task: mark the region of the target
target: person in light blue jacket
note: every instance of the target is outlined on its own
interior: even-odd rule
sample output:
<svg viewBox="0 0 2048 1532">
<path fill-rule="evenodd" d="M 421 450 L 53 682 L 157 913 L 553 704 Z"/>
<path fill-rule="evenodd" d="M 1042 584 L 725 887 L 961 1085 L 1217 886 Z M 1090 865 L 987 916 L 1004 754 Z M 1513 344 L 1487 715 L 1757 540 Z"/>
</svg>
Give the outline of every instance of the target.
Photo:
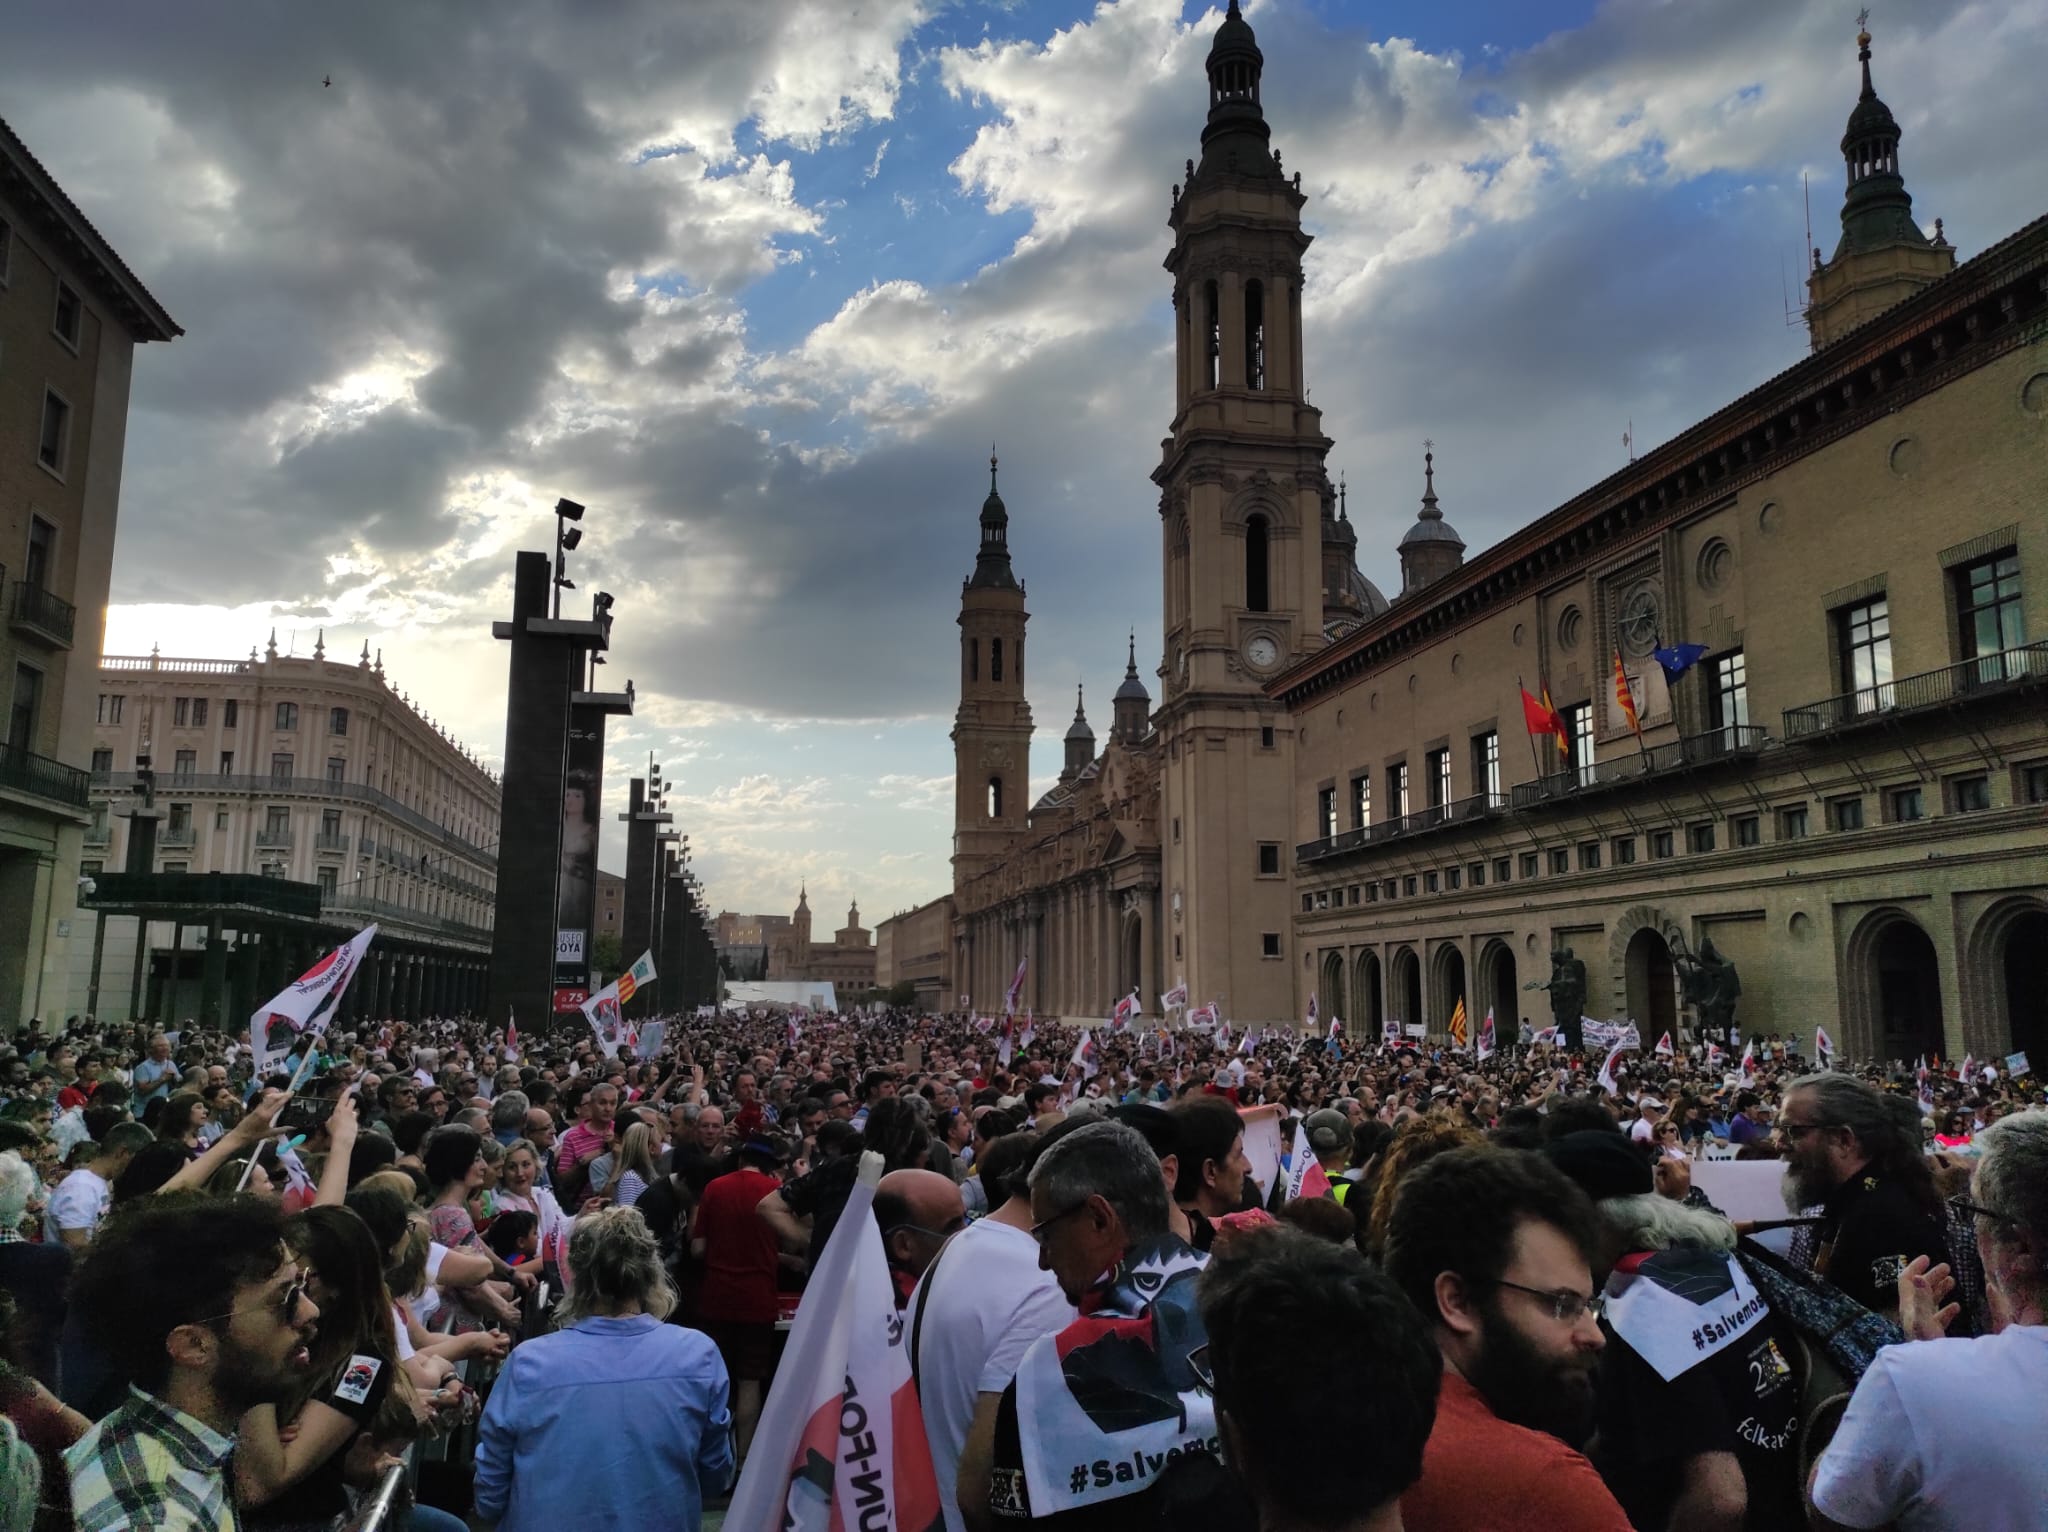
<svg viewBox="0 0 2048 1532">
<path fill-rule="evenodd" d="M 515 1347 L 494 1386 L 482 1417 L 475 1466 L 475 1515 L 506 1532 L 699 1532 L 704 1499 L 726 1489 L 734 1472 L 728 1373 L 713 1343 L 702 1332 L 664 1323 L 677 1301 L 653 1235 L 636 1208 L 610 1208 L 579 1218 L 568 1248 L 571 1290 L 557 1316 L 566 1327 Z"/>
</svg>

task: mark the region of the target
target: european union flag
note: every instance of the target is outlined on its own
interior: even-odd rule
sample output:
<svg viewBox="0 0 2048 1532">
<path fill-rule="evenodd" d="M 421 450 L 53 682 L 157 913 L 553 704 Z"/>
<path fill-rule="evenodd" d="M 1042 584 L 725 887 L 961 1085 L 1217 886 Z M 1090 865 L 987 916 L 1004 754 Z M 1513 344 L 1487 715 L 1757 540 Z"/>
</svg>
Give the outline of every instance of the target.
<svg viewBox="0 0 2048 1532">
<path fill-rule="evenodd" d="M 1707 650 L 1707 646 L 1694 643 L 1681 643 L 1655 649 L 1652 656 L 1666 673 L 1670 680 L 1675 681 L 1699 662 Z"/>
</svg>

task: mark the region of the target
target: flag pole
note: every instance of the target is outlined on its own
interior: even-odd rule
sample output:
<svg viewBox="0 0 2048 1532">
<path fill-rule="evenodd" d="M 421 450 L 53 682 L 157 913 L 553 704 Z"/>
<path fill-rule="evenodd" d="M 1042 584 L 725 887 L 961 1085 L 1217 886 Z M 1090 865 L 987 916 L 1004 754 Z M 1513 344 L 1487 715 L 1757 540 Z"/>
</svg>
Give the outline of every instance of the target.
<svg viewBox="0 0 2048 1532">
<path fill-rule="evenodd" d="M 1534 733 L 1527 728 L 1527 716 L 1525 707 L 1524 711 L 1525 725 L 1525 732 L 1532 755 L 1532 766 L 1535 770 L 1536 780 L 1540 782 L 1544 775 L 1535 744 Z M 1518 690 L 1518 705 L 1522 705 L 1522 700 L 1528 696 L 1522 677 L 1518 672 L 1517 680 Z"/>
</svg>

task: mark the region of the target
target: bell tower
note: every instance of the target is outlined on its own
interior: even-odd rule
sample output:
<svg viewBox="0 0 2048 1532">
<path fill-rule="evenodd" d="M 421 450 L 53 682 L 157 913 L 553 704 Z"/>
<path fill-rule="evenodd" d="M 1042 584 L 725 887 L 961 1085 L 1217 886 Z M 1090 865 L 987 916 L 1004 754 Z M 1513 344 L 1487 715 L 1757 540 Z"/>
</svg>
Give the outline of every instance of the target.
<svg viewBox="0 0 2048 1532">
<path fill-rule="evenodd" d="M 1248 1021 L 1284 1021 L 1299 1015 L 1291 956 L 1290 881 L 1261 871 L 1261 845 L 1279 845 L 1283 870 L 1294 842 L 1292 723 L 1262 689 L 1273 676 L 1325 643 L 1325 507 L 1334 503 L 1319 412 L 1307 402 L 1302 349 L 1302 257 L 1311 242 L 1299 219 L 1306 199 L 1272 147 L 1261 99 L 1263 56 L 1233 0 L 1206 59 L 1210 103 L 1198 163 L 1190 160 L 1169 217 L 1176 338 L 1176 414 L 1157 469 L 1165 558 L 1163 701 L 1156 716 L 1162 740 L 1164 898 L 1175 949 L 1165 961 L 1203 1002 L 1220 998 L 1231 1016 Z"/>
<path fill-rule="evenodd" d="M 1008 514 L 996 488 L 997 459 L 991 454 L 991 488 L 980 514 L 980 543 L 974 573 L 963 582 L 961 608 L 960 700 L 952 733 L 956 764 L 956 814 L 952 862 L 955 889 L 999 859 L 1026 825 L 1032 716 L 1024 691 L 1025 631 L 1028 620 L 1024 588 L 1013 573 L 1007 544 Z"/>
</svg>

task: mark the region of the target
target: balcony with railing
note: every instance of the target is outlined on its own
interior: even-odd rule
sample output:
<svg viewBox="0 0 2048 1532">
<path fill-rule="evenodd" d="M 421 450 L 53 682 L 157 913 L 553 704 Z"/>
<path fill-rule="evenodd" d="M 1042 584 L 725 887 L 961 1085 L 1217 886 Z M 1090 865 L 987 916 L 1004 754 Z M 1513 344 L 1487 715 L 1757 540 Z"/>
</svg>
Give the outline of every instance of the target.
<svg viewBox="0 0 2048 1532">
<path fill-rule="evenodd" d="M 259 849 L 289 851 L 294 843 L 294 833 L 289 829 L 266 828 L 256 832 L 255 843 Z"/>
<path fill-rule="evenodd" d="M 54 801 L 82 811 L 89 807 L 89 774 L 85 771 L 7 743 L 0 743 L 0 788 Z"/>
<path fill-rule="evenodd" d="M 1961 663 L 1855 690 L 1783 712 L 1784 734 L 1787 740 L 1810 738 L 1884 722 L 1931 709 L 1958 706 L 2048 684 L 2048 641 L 1981 655 Z"/>
<path fill-rule="evenodd" d="M 15 581 L 9 610 L 10 626 L 16 631 L 40 639 L 51 646 L 68 649 L 72 646 L 75 627 L 76 607 L 38 583 Z"/>
<path fill-rule="evenodd" d="M 181 793 L 200 797 L 313 798 L 363 803 L 408 829 L 425 836 L 443 849 L 495 871 L 495 855 L 365 783 L 335 783 L 323 777 L 188 773 L 158 779 L 160 790 L 169 782 Z M 93 784 L 105 795 L 123 791 L 136 779 L 133 771 L 95 775 Z M 371 844 L 365 836 L 364 854 L 370 854 Z"/>
<path fill-rule="evenodd" d="M 347 853 L 351 847 L 351 837 L 345 834 L 320 832 L 315 839 L 315 850 L 319 853 Z"/>
<path fill-rule="evenodd" d="M 190 849 L 196 845 L 196 829 L 189 823 L 178 826 L 168 826 L 160 832 L 157 844 L 160 849 Z"/>
<path fill-rule="evenodd" d="M 1613 754 L 1586 767 L 1555 773 L 1512 788 L 1512 805 L 1517 811 L 1538 808 L 1580 798 L 1587 794 L 1756 756 L 1767 744 L 1767 731 L 1753 725 L 1731 725 L 1638 751 Z"/>
<path fill-rule="evenodd" d="M 1440 805 L 1435 805 L 1403 815 L 1342 831 L 1333 836 L 1297 845 L 1297 861 L 1310 862 L 1349 853 L 1398 839 L 1407 839 L 1436 830 L 1466 825 L 1496 817 L 1508 808 L 1508 799 L 1500 794 L 1478 794 Z"/>
<path fill-rule="evenodd" d="M 361 894 L 344 892 L 322 893 L 322 908 L 331 914 L 427 932 L 470 943 L 487 944 L 491 936 L 490 928 L 477 926 Z"/>
</svg>

